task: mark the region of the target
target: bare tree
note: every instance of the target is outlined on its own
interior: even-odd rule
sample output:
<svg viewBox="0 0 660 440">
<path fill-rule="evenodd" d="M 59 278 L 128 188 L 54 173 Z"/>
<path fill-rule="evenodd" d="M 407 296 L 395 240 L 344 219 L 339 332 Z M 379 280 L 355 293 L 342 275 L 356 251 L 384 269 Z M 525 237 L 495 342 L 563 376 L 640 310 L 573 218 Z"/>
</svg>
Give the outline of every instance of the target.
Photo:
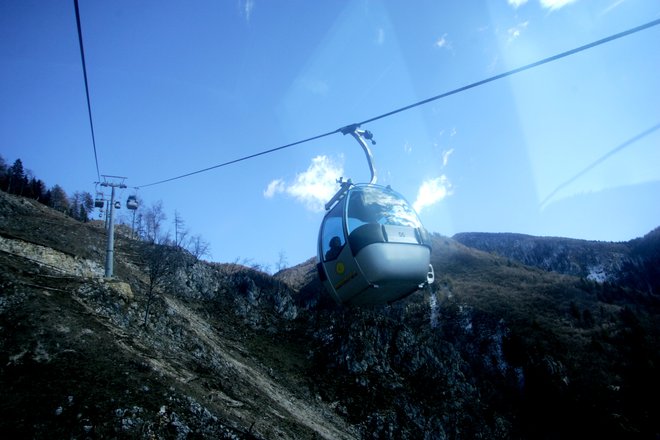
<svg viewBox="0 0 660 440">
<path fill-rule="evenodd" d="M 50 206 L 55 209 L 62 212 L 67 212 L 70 204 L 66 193 L 62 187 L 56 184 L 52 188 L 50 191 Z"/>
<path fill-rule="evenodd" d="M 186 248 L 192 255 L 196 260 L 198 260 L 205 256 L 210 256 L 210 244 L 203 239 L 200 235 L 195 235 L 190 238 L 187 244 Z"/>
<path fill-rule="evenodd" d="M 144 239 L 145 237 L 144 216 L 142 212 L 138 212 L 135 219 L 134 230 L 134 236 L 140 239 Z"/>
<path fill-rule="evenodd" d="M 162 232 L 163 223 L 166 219 L 166 215 L 163 209 L 162 201 L 158 201 L 153 203 L 151 207 L 147 209 L 143 216 L 144 226 L 144 238 L 146 242 L 158 244 L 165 243 L 169 240 L 169 235 Z"/>
<path fill-rule="evenodd" d="M 194 257 L 195 261 L 200 259 L 201 257 L 209 255 L 210 249 L 210 245 L 199 235 L 191 236 L 189 229 L 185 226 L 185 222 L 179 212 L 175 209 L 174 218 L 174 245 L 182 249 L 186 250 Z"/>
<path fill-rule="evenodd" d="M 184 265 L 184 253 L 178 248 L 172 246 L 150 243 L 145 246 L 144 257 L 145 271 L 148 275 L 147 294 L 147 302 L 145 307 L 145 311 L 143 323 L 146 327 L 148 320 L 151 306 L 156 295 L 157 291 L 166 289 L 174 284 L 176 272 Z"/>
<path fill-rule="evenodd" d="M 174 228 L 175 232 L 174 237 L 174 244 L 179 247 L 183 247 L 189 233 L 185 226 L 185 222 L 179 212 L 175 209 L 174 218 Z"/>
<path fill-rule="evenodd" d="M 278 260 L 275 266 L 276 273 L 287 268 L 288 267 L 288 263 L 285 251 L 281 249 L 278 255 Z"/>
</svg>

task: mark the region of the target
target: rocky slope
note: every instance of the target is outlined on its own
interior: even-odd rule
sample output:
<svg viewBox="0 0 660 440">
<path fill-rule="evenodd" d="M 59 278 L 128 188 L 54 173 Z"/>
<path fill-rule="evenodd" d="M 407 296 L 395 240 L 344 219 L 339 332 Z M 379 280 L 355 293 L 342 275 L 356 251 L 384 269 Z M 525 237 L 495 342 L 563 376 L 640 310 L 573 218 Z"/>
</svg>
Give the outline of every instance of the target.
<svg viewBox="0 0 660 440">
<path fill-rule="evenodd" d="M 0 194 L 0 431 L 12 438 L 327 438 L 529 439 L 546 438 L 655 438 L 660 432 L 655 416 L 658 412 L 660 337 L 658 296 L 622 279 L 619 284 L 601 283 L 525 265 L 497 255 L 473 249 L 446 237 L 434 236 L 433 262 L 437 276 L 432 290 L 417 293 L 391 306 L 363 309 L 337 307 L 321 289 L 312 260 L 273 276 L 237 265 L 204 263 L 176 250 L 161 248 L 157 255 L 177 254 L 176 264 L 149 294 L 155 271 L 148 245 L 118 236 L 114 280 L 103 279 L 104 230 L 71 220 L 32 201 Z"/>
</svg>

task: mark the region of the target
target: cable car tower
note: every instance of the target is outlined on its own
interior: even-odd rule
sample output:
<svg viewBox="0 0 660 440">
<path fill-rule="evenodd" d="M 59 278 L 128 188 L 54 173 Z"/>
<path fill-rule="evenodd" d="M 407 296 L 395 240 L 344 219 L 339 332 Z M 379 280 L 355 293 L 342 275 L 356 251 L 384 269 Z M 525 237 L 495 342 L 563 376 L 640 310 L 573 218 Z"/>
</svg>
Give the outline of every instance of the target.
<svg viewBox="0 0 660 440">
<path fill-rule="evenodd" d="M 114 210 L 120 208 L 120 202 L 115 203 L 115 189 L 118 188 L 122 189 L 127 187 L 124 183 L 126 177 L 102 175 L 104 181 L 100 183 L 101 186 L 106 187 L 111 187 L 111 198 L 107 208 L 109 212 L 108 237 L 106 251 L 105 277 L 110 279 L 113 275 L 114 238 Z"/>
<path fill-rule="evenodd" d="M 374 145 L 373 136 L 369 131 L 359 129 L 359 125 L 350 125 L 341 130 L 343 134 L 351 134 L 358 142 L 365 153 L 371 173 L 369 184 L 355 184 L 350 180 L 339 179 L 340 189 L 325 206 L 326 212 L 319 231 L 317 254 L 317 269 L 322 282 L 339 304 L 368 305 L 389 304 L 431 284 L 434 280 L 434 272 L 430 262 L 431 245 L 429 236 L 414 210 L 403 197 L 389 187 L 376 185 L 377 178 L 370 149 L 366 141 L 370 140 Z"/>
</svg>

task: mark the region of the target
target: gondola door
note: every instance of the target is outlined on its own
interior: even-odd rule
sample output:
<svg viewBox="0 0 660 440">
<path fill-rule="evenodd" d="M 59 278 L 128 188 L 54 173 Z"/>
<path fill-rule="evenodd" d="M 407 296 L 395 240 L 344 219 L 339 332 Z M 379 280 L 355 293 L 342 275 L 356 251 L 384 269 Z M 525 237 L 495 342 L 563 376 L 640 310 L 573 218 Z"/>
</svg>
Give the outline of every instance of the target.
<svg viewBox="0 0 660 440">
<path fill-rule="evenodd" d="M 347 243 L 347 232 L 344 218 L 345 198 L 333 207 L 326 215 L 323 222 L 319 242 L 319 273 L 328 291 L 332 293 L 338 303 L 350 302 L 351 298 L 365 290 L 370 286 L 357 264 Z"/>
</svg>

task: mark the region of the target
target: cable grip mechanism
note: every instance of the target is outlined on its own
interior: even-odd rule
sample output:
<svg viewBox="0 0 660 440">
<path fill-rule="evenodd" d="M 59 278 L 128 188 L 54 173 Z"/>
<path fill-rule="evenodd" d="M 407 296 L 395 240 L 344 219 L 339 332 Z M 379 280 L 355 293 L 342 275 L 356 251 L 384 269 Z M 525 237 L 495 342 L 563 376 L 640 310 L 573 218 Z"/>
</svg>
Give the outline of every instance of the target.
<svg viewBox="0 0 660 440">
<path fill-rule="evenodd" d="M 343 135 L 350 134 L 355 138 L 362 148 L 364 152 L 370 169 L 371 177 L 369 184 L 375 184 L 377 180 L 376 171 L 373 162 L 373 157 L 370 149 L 367 143 L 368 139 L 373 146 L 377 143 L 373 139 L 373 134 L 369 131 L 360 129 L 358 124 L 351 124 L 339 130 Z"/>
</svg>

